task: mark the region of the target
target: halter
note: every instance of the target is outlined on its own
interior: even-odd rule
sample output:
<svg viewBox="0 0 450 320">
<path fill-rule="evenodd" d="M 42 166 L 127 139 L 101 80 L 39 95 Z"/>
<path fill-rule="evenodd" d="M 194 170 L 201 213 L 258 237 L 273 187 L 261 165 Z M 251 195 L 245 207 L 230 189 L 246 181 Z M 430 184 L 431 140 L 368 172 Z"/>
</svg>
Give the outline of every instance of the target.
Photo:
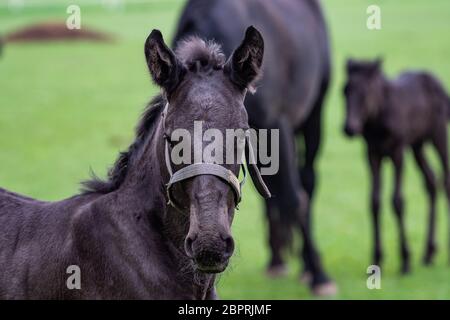
<svg viewBox="0 0 450 320">
<path fill-rule="evenodd" d="M 240 203 L 242 194 L 242 188 L 246 181 L 247 173 L 244 164 L 241 165 L 243 173 L 243 180 L 239 181 L 238 177 L 231 171 L 220 165 L 211 163 L 195 163 L 187 166 L 173 173 L 170 157 L 169 146 L 169 138 L 164 131 L 165 147 L 165 163 L 170 177 L 169 181 L 166 185 L 166 191 L 168 200 L 168 204 L 180 211 L 182 211 L 181 207 L 177 204 L 172 195 L 171 189 L 173 185 L 182 181 L 201 175 L 212 175 L 217 177 L 226 182 L 233 190 L 235 198 L 235 207 L 238 208 L 238 204 Z M 251 161 L 250 173 L 257 189 L 265 198 L 270 198 L 271 196 L 270 192 L 262 179 L 261 175 L 254 161 Z M 253 160 L 253 150 L 249 139 L 246 139 L 246 148 L 248 148 L 247 152 L 252 159 Z M 165 120 L 169 104 L 167 103 L 162 114 L 163 130 L 165 130 Z M 254 172 L 256 177 L 252 173 Z"/>
</svg>

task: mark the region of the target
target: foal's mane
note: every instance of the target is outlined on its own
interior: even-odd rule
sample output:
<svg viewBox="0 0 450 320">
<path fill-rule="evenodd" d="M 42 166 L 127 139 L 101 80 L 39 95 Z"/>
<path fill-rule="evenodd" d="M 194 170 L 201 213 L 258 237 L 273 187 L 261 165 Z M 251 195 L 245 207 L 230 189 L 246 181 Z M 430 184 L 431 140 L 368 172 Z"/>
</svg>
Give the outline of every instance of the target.
<svg viewBox="0 0 450 320">
<path fill-rule="evenodd" d="M 160 94 L 153 98 L 146 107 L 136 128 L 136 136 L 135 140 L 130 146 L 127 151 L 121 152 L 115 163 L 108 172 L 106 181 L 102 179 L 91 172 L 92 179 L 82 182 L 82 194 L 99 193 L 104 194 L 112 192 L 118 189 L 123 182 L 128 172 L 129 167 L 136 157 L 146 140 L 146 137 L 153 132 L 160 114 L 162 113 L 166 103 L 166 99 Z M 176 55 L 184 66 L 192 72 L 204 72 L 212 69 L 222 68 L 225 62 L 225 55 L 221 52 L 221 46 L 212 41 L 205 41 L 197 37 L 189 37 L 179 42 L 175 51 Z"/>
<path fill-rule="evenodd" d="M 159 116 L 163 110 L 166 102 L 162 95 L 158 95 L 150 101 L 146 107 L 136 128 L 136 137 L 134 142 L 129 146 L 128 150 L 120 153 L 115 163 L 108 172 L 106 180 L 101 179 L 92 172 L 91 173 L 92 179 L 82 182 L 82 194 L 96 193 L 100 193 L 104 194 L 109 193 L 118 189 L 126 177 L 130 163 L 135 159 L 136 155 L 145 142 L 145 138 L 152 130 L 157 122 Z"/>
</svg>

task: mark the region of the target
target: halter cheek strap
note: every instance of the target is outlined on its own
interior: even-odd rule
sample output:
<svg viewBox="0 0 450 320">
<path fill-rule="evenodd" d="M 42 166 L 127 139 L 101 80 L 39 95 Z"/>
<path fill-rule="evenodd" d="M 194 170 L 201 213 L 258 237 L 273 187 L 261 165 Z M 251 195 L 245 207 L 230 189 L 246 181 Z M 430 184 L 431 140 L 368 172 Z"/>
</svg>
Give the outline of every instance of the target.
<svg viewBox="0 0 450 320">
<path fill-rule="evenodd" d="M 211 163 L 195 163 L 187 166 L 179 170 L 174 173 L 171 165 L 168 136 L 164 136 L 165 140 L 165 162 L 170 178 L 166 186 L 166 190 L 168 199 L 168 204 L 182 212 L 182 208 L 177 204 L 172 195 L 172 186 L 177 183 L 201 175 L 212 175 L 217 177 L 228 183 L 233 190 L 235 197 L 235 206 L 237 207 L 241 200 L 242 190 L 246 180 L 246 170 L 244 165 L 241 165 L 243 173 L 243 180 L 240 182 L 236 175 L 231 171 L 220 165 Z M 254 164 L 249 164 L 249 169 L 258 191 L 266 198 L 270 198 L 271 195 L 261 176 L 261 175 L 256 165 L 251 161 Z M 165 129 L 165 118 L 169 104 L 167 103 L 163 112 L 163 125 Z M 250 151 L 250 157 L 253 157 L 253 152 L 250 145 L 249 145 Z M 250 140 L 248 138 L 245 144 L 250 144 Z"/>
</svg>

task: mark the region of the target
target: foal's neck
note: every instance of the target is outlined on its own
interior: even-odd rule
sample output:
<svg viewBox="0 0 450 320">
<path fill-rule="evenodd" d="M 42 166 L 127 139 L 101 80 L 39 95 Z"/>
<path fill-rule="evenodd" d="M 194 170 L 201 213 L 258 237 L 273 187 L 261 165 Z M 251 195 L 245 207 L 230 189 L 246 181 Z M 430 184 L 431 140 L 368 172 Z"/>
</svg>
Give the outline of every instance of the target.
<svg viewBox="0 0 450 320">
<path fill-rule="evenodd" d="M 166 189 L 166 184 L 169 180 L 170 176 L 165 165 L 164 143 L 162 119 L 161 114 L 154 129 L 148 133 L 142 146 L 131 163 L 124 183 L 124 187 L 127 191 L 135 199 L 151 220 L 159 220 L 164 227 L 160 230 L 155 230 L 161 232 L 179 248 L 182 249 L 184 244 L 180 239 L 186 235 L 185 229 L 189 222 L 189 216 L 186 214 L 180 214 L 167 204 Z"/>
<path fill-rule="evenodd" d="M 367 120 L 367 124 L 372 125 L 380 125 L 382 121 L 382 115 L 385 110 L 387 106 L 387 101 L 389 93 L 390 85 L 389 80 L 381 73 L 378 86 L 378 91 L 376 95 L 376 100 L 374 103 L 373 109 Z"/>
</svg>

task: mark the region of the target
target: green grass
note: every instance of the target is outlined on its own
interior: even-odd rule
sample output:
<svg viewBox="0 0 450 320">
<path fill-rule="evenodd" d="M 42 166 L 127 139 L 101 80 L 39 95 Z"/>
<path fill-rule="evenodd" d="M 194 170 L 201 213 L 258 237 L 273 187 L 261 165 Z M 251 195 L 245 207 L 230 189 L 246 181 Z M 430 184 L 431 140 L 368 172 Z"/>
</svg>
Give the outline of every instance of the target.
<svg viewBox="0 0 450 320">
<path fill-rule="evenodd" d="M 11 45 L 6 47 L 0 63 L 0 186 L 45 200 L 56 200 L 75 194 L 79 187 L 78 182 L 88 177 L 89 167 L 102 175 L 115 158 L 118 151 L 125 148 L 133 137 L 133 128 L 144 105 L 158 90 L 150 83 L 143 56 L 143 43 L 151 28 L 160 28 L 169 40 L 182 6 L 182 1 L 152 1 L 147 5 L 128 7 L 122 12 L 109 11 L 97 6 L 82 7 L 82 23 L 117 35 L 119 40 L 115 44 L 70 43 Z M 371 226 L 368 208 L 369 181 L 364 155 L 364 146 L 360 140 L 349 141 L 343 137 L 341 130 L 344 114 L 341 92 L 346 56 L 365 57 L 385 56 L 385 71 L 391 76 L 406 68 L 425 68 L 437 74 L 450 90 L 450 44 L 448 37 L 450 26 L 450 4 L 447 0 L 411 1 L 323 0 L 332 40 L 334 71 L 332 88 L 326 104 L 325 120 L 325 138 L 318 167 L 321 176 L 314 208 L 314 230 L 326 268 L 340 288 L 338 299 L 450 299 L 450 269 L 447 251 L 447 207 L 441 192 L 438 201 L 438 242 L 440 247 L 435 264 L 432 268 L 424 268 L 420 262 L 424 247 L 427 216 L 427 199 L 419 172 L 408 153 L 405 187 L 407 231 L 413 253 L 413 275 L 403 277 L 398 274 L 399 262 L 397 230 L 390 204 L 392 185 L 391 167 L 387 166 L 383 173 L 384 183 L 382 225 L 385 254 L 381 290 L 367 290 L 366 285 L 366 269 L 370 263 L 371 241 Z M 300 265 L 295 257 L 289 258 L 290 274 L 284 279 L 270 280 L 263 274 L 268 257 L 265 220 L 261 202 L 251 187 L 246 186 L 242 205 L 233 226 L 237 250 L 230 269 L 220 277 L 218 286 L 221 298 L 275 298 L 298 299 L 311 298 L 308 289 L 298 281 Z M 43 6 L 26 9 L 20 13 L 11 13 L 0 6 L 0 34 L 29 23 L 66 18 L 65 2 L 61 1 L 59 6 Z M 370 31 L 365 27 L 366 7 L 377 2 L 382 8 L 382 31 Z M 433 151 L 429 149 L 429 157 L 441 178 L 441 171 Z"/>
</svg>

